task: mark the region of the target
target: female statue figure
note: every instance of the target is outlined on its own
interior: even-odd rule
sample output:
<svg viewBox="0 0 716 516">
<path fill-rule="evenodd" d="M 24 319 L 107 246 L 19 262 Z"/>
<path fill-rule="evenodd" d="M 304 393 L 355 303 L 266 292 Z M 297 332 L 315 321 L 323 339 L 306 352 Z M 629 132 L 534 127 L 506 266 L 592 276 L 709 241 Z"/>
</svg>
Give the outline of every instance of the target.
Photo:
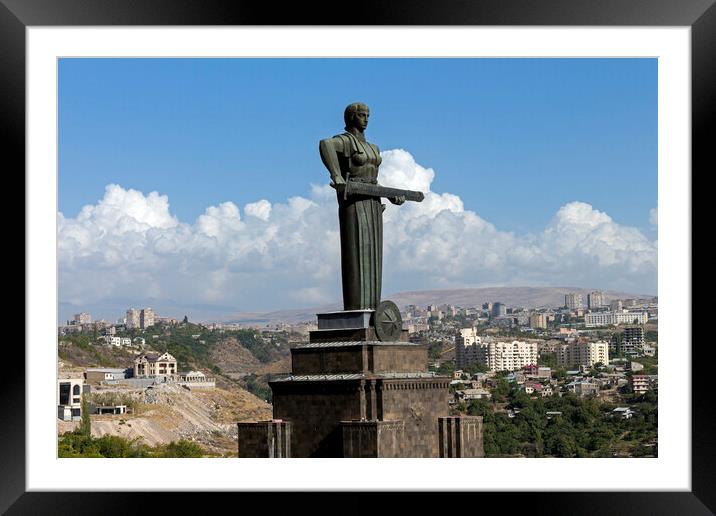
<svg viewBox="0 0 716 516">
<path fill-rule="evenodd" d="M 377 184 L 378 169 L 381 162 L 380 152 L 377 146 L 366 141 L 364 134 L 370 114 L 368 106 L 362 103 L 353 103 L 346 107 L 344 114 L 345 132 L 320 141 L 319 148 L 322 161 L 328 170 L 337 193 L 340 229 L 342 278 L 344 310 L 376 309 L 381 299 L 382 265 L 382 246 L 383 234 L 382 213 L 385 208 L 379 197 L 355 194 L 344 196 L 345 185 L 350 181 Z M 402 196 L 388 198 L 394 204 L 402 204 L 406 199 Z"/>
</svg>

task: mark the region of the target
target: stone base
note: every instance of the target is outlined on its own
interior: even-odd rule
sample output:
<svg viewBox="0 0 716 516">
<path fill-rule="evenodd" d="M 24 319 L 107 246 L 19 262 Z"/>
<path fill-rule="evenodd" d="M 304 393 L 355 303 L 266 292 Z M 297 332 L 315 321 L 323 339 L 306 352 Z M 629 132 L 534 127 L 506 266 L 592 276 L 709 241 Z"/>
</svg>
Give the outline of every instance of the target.
<svg viewBox="0 0 716 516">
<path fill-rule="evenodd" d="M 297 375 L 368 373 L 379 373 L 390 372 L 395 373 L 425 371 L 428 360 L 427 346 L 405 342 L 358 341 L 360 342 L 314 342 L 291 349 L 292 374 Z"/>
<path fill-rule="evenodd" d="M 238 423 L 238 457 L 243 458 L 291 458 L 291 423 L 287 421 L 272 420 L 267 421 L 244 423 Z"/>
<path fill-rule="evenodd" d="M 375 341 L 380 340 L 376 333 L 373 320 L 374 310 L 350 310 L 322 313 L 317 314 L 318 324 L 318 329 L 309 332 L 309 341 L 313 343 L 324 342 L 352 341 L 356 342 Z M 408 342 L 408 330 L 402 330 L 399 341 Z"/>
<path fill-rule="evenodd" d="M 400 447 L 400 457 L 437 458 L 439 453 L 438 418 L 447 416 L 449 377 L 434 377 L 429 373 L 391 373 L 367 375 L 358 373 L 339 375 L 295 375 L 270 381 L 273 397 L 273 416 L 292 423 L 291 453 L 293 457 L 343 457 L 345 452 L 344 445 L 344 422 L 384 422 L 404 421 L 404 426 Z M 392 452 L 376 448 L 375 453 L 382 453 L 386 456 Z M 368 455 L 368 451 L 353 451 L 348 453 Z M 375 440 L 380 443 L 383 436 L 376 435 Z M 363 435 L 371 430 L 363 430 Z M 358 450 L 367 448 L 362 445 Z"/>
<path fill-rule="evenodd" d="M 405 425 L 404 421 L 346 421 L 341 422 L 343 441 L 343 457 L 348 458 L 394 458 L 403 457 L 405 453 L 403 449 Z"/>
<path fill-rule="evenodd" d="M 347 311 L 341 311 L 322 313 L 317 314 L 317 324 L 318 330 L 339 329 L 355 329 L 368 328 L 372 326 L 372 318 L 375 310 L 351 310 Z"/>
<path fill-rule="evenodd" d="M 469 458 L 484 457 L 483 436 L 483 418 L 480 416 L 452 416 L 438 418 L 439 430 L 439 450 L 441 458 Z"/>
</svg>

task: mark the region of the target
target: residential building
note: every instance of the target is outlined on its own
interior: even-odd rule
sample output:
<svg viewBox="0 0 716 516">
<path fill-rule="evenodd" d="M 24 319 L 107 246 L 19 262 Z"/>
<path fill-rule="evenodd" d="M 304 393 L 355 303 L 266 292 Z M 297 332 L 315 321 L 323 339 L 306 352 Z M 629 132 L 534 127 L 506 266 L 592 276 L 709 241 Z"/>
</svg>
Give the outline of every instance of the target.
<svg viewBox="0 0 716 516">
<path fill-rule="evenodd" d="M 84 371 L 84 378 L 88 384 L 98 384 L 107 380 L 122 380 L 131 377 L 132 372 L 132 368 L 127 369 L 119 368 L 91 368 Z"/>
<path fill-rule="evenodd" d="M 631 312 L 623 310 L 616 312 L 594 312 L 585 314 L 584 318 L 586 328 L 623 324 L 645 324 L 648 320 L 648 312 Z"/>
<path fill-rule="evenodd" d="M 599 308 L 605 305 L 604 293 L 601 291 L 593 291 L 587 295 L 587 304 L 589 309 L 594 309 Z"/>
<path fill-rule="evenodd" d="M 557 346 L 555 353 L 558 363 L 563 366 L 579 366 L 590 367 L 597 363 L 601 363 L 605 365 L 609 363 L 609 344 L 604 341 L 593 342 L 577 341 L 576 341 Z"/>
<path fill-rule="evenodd" d="M 126 326 L 128 329 L 137 328 L 141 328 L 141 311 L 137 309 L 133 308 L 129 308 L 126 312 Z"/>
<path fill-rule="evenodd" d="M 623 304 L 622 300 L 618 299 L 610 301 L 610 310 L 614 312 L 623 310 Z"/>
<path fill-rule="evenodd" d="M 643 349 L 645 343 L 644 338 L 644 329 L 640 326 L 631 326 L 625 328 L 622 337 L 622 345 L 624 349 L 624 354 L 630 355 L 631 354 L 639 354 Z"/>
<path fill-rule="evenodd" d="M 628 407 L 618 407 L 612 410 L 612 415 L 621 419 L 630 419 L 633 415 L 634 412 Z"/>
<path fill-rule="evenodd" d="M 597 383 L 591 381 L 583 380 L 581 381 L 576 381 L 571 383 L 566 386 L 568 391 L 572 392 L 581 397 L 599 396 L 599 387 Z"/>
<path fill-rule="evenodd" d="M 155 324 L 155 314 L 152 308 L 145 308 L 141 310 L 140 317 L 140 327 L 143 329 L 149 328 Z"/>
<path fill-rule="evenodd" d="M 565 307 L 571 310 L 575 310 L 583 308 L 582 297 L 581 293 L 569 293 L 565 295 Z"/>
<path fill-rule="evenodd" d="M 503 316 L 507 314 L 507 309 L 506 305 L 500 302 L 495 302 L 492 307 L 491 311 L 491 315 L 495 317 L 498 317 Z"/>
<path fill-rule="evenodd" d="M 648 391 L 650 387 L 650 383 L 649 376 L 645 375 L 632 375 L 629 381 L 630 388 L 633 393 L 638 394 L 642 394 Z"/>
<path fill-rule="evenodd" d="M 491 394 L 488 390 L 484 389 L 466 389 L 455 392 L 455 397 L 456 401 L 466 401 L 484 399 L 491 399 Z"/>
<path fill-rule="evenodd" d="M 547 318 L 546 314 L 542 313 L 532 313 L 529 318 L 529 326 L 534 329 L 547 329 Z"/>
<path fill-rule="evenodd" d="M 73 324 L 82 325 L 87 324 L 91 324 L 92 321 L 90 313 L 82 312 L 78 314 L 75 314 L 74 317 Z"/>
<path fill-rule="evenodd" d="M 477 335 L 477 331 L 475 327 L 461 329 L 455 338 L 456 368 L 461 369 L 469 364 L 476 363 L 485 363 L 485 350 L 482 349 L 481 344 L 482 344 L 481 337 Z"/>
<path fill-rule="evenodd" d="M 215 388 L 216 384 L 214 378 L 206 377 L 206 375 L 200 371 L 191 371 L 184 373 L 179 373 L 179 378 L 178 383 L 183 386 L 189 388 Z"/>
<path fill-rule="evenodd" d="M 173 377 L 177 372 L 177 360 L 167 352 L 160 355 L 154 353 L 142 354 L 135 358 L 134 371 L 135 378 L 159 377 Z"/>
<path fill-rule="evenodd" d="M 500 371 L 505 370 L 512 371 L 520 369 L 527 365 L 537 363 L 538 357 L 538 350 L 536 342 L 515 341 L 509 342 L 491 342 L 486 345 L 487 351 L 487 366 L 490 371 Z"/>
<path fill-rule="evenodd" d="M 77 421 L 81 420 L 82 393 L 86 390 L 83 378 L 64 378 L 58 380 L 57 400 L 58 408 L 58 418 L 67 421 Z"/>
</svg>

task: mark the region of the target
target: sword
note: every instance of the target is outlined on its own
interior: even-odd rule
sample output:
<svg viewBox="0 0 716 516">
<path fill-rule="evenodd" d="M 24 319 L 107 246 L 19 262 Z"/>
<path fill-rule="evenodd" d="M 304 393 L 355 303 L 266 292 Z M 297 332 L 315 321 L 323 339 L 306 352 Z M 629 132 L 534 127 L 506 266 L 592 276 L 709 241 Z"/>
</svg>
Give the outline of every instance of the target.
<svg viewBox="0 0 716 516">
<path fill-rule="evenodd" d="M 400 196 L 404 196 L 406 200 L 417 202 L 421 202 L 425 199 L 423 192 L 387 187 L 377 184 L 365 183 L 352 181 L 348 177 L 344 189 L 344 200 L 350 195 L 361 195 L 390 198 Z"/>
</svg>

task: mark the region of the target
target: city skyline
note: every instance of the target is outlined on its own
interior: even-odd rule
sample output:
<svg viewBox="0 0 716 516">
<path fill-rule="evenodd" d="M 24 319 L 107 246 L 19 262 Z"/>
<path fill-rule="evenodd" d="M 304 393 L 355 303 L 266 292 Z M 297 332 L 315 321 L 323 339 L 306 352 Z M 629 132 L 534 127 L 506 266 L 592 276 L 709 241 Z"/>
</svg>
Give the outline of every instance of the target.
<svg viewBox="0 0 716 516">
<path fill-rule="evenodd" d="M 266 60 L 130 60 L 74 59 L 60 61 L 59 120 L 59 229 L 60 300 L 70 312 L 128 300 L 160 307 L 163 300 L 186 306 L 230 307 L 237 311 L 258 311 L 325 304 L 340 299 L 340 274 L 334 194 L 318 158 L 317 139 L 342 131 L 342 110 L 349 101 L 365 100 L 373 109 L 367 136 L 382 149 L 381 183 L 426 191 L 424 204 L 402 207 L 399 220 L 390 205 L 386 211 L 384 292 L 498 285 L 517 286 L 572 285 L 656 295 L 657 246 L 656 153 L 656 59 Z M 344 74 L 357 65 L 371 65 L 385 81 L 380 86 L 336 92 L 326 77 Z"/>
</svg>

